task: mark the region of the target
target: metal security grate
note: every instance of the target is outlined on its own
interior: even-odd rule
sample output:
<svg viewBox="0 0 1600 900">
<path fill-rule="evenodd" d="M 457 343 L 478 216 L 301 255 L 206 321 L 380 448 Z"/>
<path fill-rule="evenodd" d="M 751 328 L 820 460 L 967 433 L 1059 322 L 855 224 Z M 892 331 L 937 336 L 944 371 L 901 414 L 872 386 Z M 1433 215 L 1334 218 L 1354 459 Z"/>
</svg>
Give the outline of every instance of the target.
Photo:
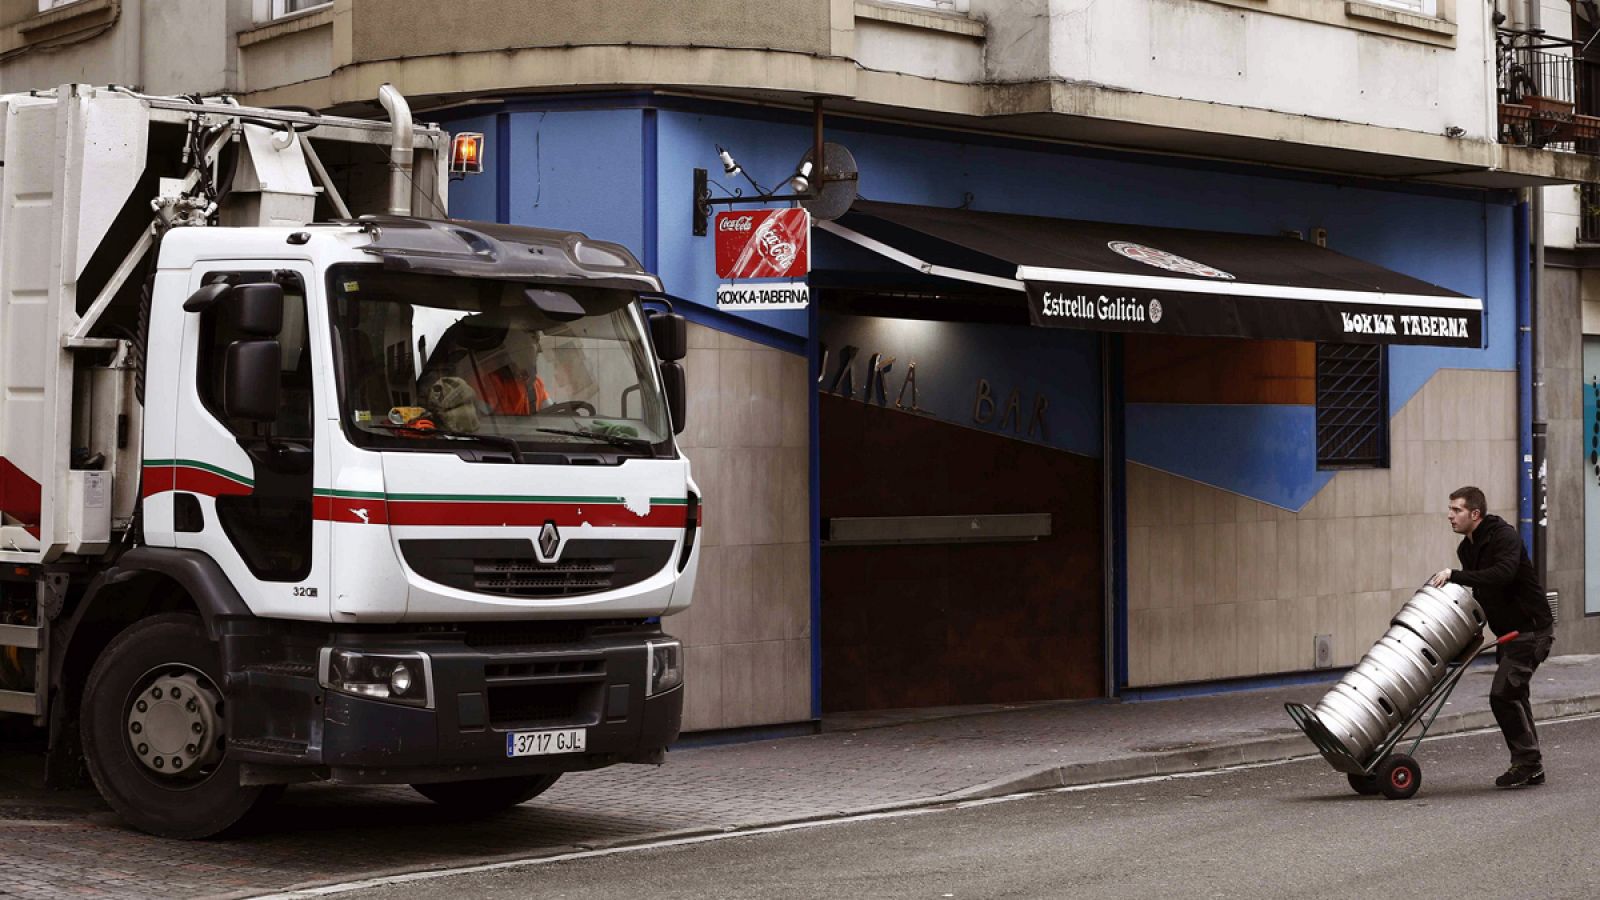
<svg viewBox="0 0 1600 900">
<path fill-rule="evenodd" d="M 1384 349 L 1379 345 L 1357 344 L 1318 344 L 1316 400 L 1317 464 L 1319 468 L 1385 468 L 1389 462 L 1388 444 L 1387 387 Z"/>
</svg>

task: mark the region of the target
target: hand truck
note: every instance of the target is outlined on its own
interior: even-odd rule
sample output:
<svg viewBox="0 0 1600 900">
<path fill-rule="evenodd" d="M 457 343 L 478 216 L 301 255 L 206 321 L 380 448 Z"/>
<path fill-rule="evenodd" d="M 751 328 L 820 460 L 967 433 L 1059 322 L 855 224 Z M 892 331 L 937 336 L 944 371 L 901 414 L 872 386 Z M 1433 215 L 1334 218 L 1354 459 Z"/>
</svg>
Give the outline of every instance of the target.
<svg viewBox="0 0 1600 900">
<path fill-rule="evenodd" d="M 1373 752 L 1364 764 L 1319 720 L 1314 710 L 1301 703 L 1285 703 L 1286 712 L 1311 740 L 1325 760 L 1335 769 L 1346 774 L 1350 786 L 1361 795 L 1383 794 L 1388 799 L 1408 799 L 1416 793 L 1421 783 L 1421 766 L 1414 757 L 1415 752 L 1468 667 L 1484 650 L 1508 643 L 1519 635 L 1514 630 L 1492 642 L 1486 641 L 1481 631 L 1454 661 L 1448 664 L 1446 673 L 1410 715 L 1397 725 Z M 1421 730 L 1405 754 L 1393 752 L 1410 730 L 1426 717 Z"/>
</svg>

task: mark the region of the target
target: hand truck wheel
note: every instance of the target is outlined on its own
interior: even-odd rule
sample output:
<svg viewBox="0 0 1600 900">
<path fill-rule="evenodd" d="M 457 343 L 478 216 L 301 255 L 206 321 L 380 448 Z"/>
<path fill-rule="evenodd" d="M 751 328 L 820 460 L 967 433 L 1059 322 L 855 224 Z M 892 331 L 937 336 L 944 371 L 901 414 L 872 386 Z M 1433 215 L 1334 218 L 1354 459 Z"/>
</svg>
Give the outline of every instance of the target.
<svg viewBox="0 0 1600 900">
<path fill-rule="evenodd" d="M 1380 794 L 1380 786 L 1376 775 L 1370 775 L 1347 773 L 1347 779 L 1351 787 L 1356 793 L 1367 796 Z"/>
<path fill-rule="evenodd" d="M 1411 798 L 1421 786 L 1421 768 L 1419 763 L 1409 755 L 1396 753 L 1386 758 L 1378 767 L 1375 773 L 1379 789 L 1387 799 L 1401 800 Z"/>
</svg>

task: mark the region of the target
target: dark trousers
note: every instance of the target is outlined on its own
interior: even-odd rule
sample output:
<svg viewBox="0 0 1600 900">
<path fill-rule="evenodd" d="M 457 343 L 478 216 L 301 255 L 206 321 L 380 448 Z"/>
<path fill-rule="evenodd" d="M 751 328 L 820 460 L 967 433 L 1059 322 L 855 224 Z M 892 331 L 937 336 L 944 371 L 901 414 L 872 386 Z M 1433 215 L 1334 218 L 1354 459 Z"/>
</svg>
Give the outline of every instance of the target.
<svg viewBox="0 0 1600 900">
<path fill-rule="evenodd" d="M 1491 709 L 1505 739 L 1513 765 L 1540 765 L 1542 761 L 1529 698 L 1531 680 L 1536 669 L 1549 655 L 1553 641 L 1553 628 L 1523 634 L 1497 649 L 1498 666 L 1489 695 Z"/>
</svg>

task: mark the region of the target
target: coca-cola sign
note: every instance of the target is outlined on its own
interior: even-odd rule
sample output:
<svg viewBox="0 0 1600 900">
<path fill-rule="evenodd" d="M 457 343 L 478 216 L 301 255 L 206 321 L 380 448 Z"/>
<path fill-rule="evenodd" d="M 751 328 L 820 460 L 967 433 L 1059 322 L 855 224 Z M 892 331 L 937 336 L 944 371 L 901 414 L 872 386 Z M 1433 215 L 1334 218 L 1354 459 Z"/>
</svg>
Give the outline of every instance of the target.
<svg viewBox="0 0 1600 900">
<path fill-rule="evenodd" d="M 715 221 L 715 250 L 717 275 L 724 279 L 804 278 L 809 270 L 809 214 L 802 208 L 727 211 L 717 213 Z"/>
</svg>

